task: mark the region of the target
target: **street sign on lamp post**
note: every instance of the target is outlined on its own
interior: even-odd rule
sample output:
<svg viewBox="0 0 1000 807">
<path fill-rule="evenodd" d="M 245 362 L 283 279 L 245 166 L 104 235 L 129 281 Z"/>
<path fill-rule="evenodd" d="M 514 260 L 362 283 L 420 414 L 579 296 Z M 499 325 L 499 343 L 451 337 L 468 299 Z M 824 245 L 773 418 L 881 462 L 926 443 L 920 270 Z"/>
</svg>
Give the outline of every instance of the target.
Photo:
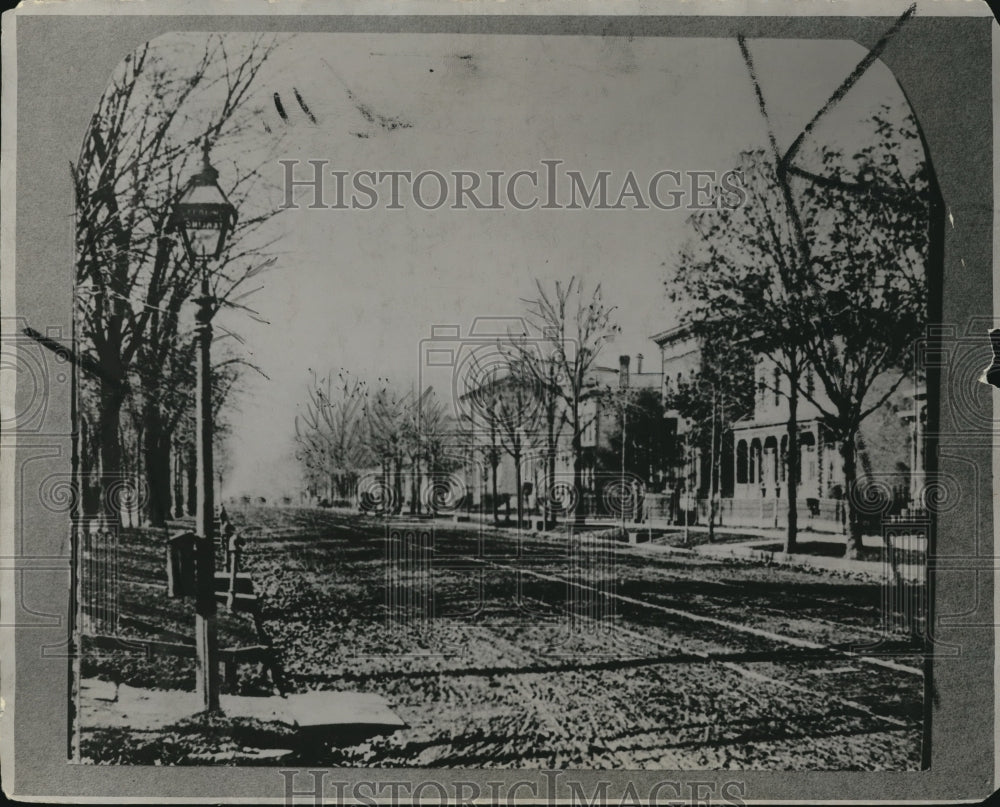
<svg viewBox="0 0 1000 807">
<path fill-rule="evenodd" d="M 196 386 L 196 459 L 198 480 L 196 522 L 198 541 L 196 616 L 197 689 L 207 711 L 219 711 L 219 660 L 217 626 L 217 608 L 215 596 L 214 489 L 212 444 L 213 434 L 211 394 L 211 323 L 217 300 L 211 295 L 208 266 L 210 261 L 220 257 L 237 217 L 237 212 L 217 183 L 218 173 L 209 160 L 207 139 L 203 146 L 203 163 L 200 171 L 190 179 L 170 217 L 170 230 L 180 234 L 189 259 L 200 272 L 200 295 L 194 300 L 198 304 L 196 333 L 198 362 Z"/>
</svg>

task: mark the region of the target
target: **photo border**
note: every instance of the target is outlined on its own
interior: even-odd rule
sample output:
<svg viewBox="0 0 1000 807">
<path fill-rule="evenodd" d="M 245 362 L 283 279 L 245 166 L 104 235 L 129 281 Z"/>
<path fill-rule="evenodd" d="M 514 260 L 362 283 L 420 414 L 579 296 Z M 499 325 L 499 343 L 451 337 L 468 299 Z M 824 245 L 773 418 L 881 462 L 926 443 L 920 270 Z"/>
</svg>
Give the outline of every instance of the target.
<svg viewBox="0 0 1000 807">
<path fill-rule="evenodd" d="M 83 2 L 69 8 L 44 2 L 4 19 L 4 107 L 3 144 L 3 190 L 3 337 L 10 338 L 20 316 L 38 331 L 54 328 L 70 335 L 73 276 L 73 200 L 68 165 L 75 158 L 94 107 L 118 61 L 142 42 L 171 31 L 445 32 L 513 35 L 676 36 L 850 39 L 871 48 L 906 7 L 902 4 L 849 4 L 851 10 L 868 15 L 884 6 L 886 16 L 778 16 L 789 5 L 772 3 L 767 16 L 696 15 L 707 4 L 685 3 L 683 16 L 626 13 L 548 14 L 568 4 L 543 4 L 527 15 L 521 2 L 476 7 L 477 14 L 455 14 L 456 3 L 435 3 L 438 13 L 327 14 L 321 3 L 298 3 L 297 14 L 233 14 L 230 4 L 206 5 L 206 13 L 187 14 L 187 3 L 155 16 L 165 3 L 121 4 L 123 13 L 90 15 L 84 10 L 109 4 Z M 35 434 L 3 434 L 2 501 L 0 516 L 3 632 L 2 679 L 4 791 L 10 795 L 74 801 L 199 800 L 283 801 L 285 782 L 277 767 L 129 767 L 73 765 L 66 761 L 66 662 L 41 650 L 64 642 L 68 613 L 68 527 L 65 516 L 45 510 L 30 490 L 31 469 L 47 475 L 70 470 L 70 428 L 57 426 Z M 684 771 L 670 774 L 678 783 L 744 781 L 744 801 L 982 799 L 995 788 L 996 735 L 994 664 L 996 617 L 993 474 L 1000 471 L 988 429 L 959 429 L 950 397 L 938 388 L 939 451 L 971 459 L 979 472 L 978 511 L 944 513 L 938 523 L 938 553 L 969 558 L 979 602 L 973 625 L 935 626 L 934 637 L 964 648 L 960 660 L 934 659 L 931 769 L 919 772 Z M 922 6 L 882 55 L 909 99 L 925 131 L 951 223 L 945 229 L 941 323 L 958 323 L 963 339 L 983 338 L 985 367 L 990 355 L 984 327 L 995 322 L 994 294 L 984 293 L 992 281 L 996 163 L 994 142 L 996 25 L 984 8 L 964 8 L 972 16 L 960 16 L 955 2 L 945 16 L 932 16 L 936 5 Z M 445 782 L 532 781 L 545 786 L 541 770 L 384 769 L 336 769 L 338 781 L 435 780 Z M 607 799 L 616 804 L 630 780 L 641 794 L 666 777 L 663 771 L 566 771 L 591 794 L 600 781 L 611 781 Z M 934 577 L 936 617 L 968 610 L 970 577 L 951 573 Z M 69 424 L 69 390 L 55 387 L 46 401 L 45 423 Z M 7 412 L 18 402 L 8 388 L 0 392 Z M 714 7 L 747 9 L 748 3 L 715 3 Z M 407 10 L 430 5 L 413 3 L 395 7 Z M 992 548 L 989 557 L 976 551 L 981 544 Z"/>
</svg>

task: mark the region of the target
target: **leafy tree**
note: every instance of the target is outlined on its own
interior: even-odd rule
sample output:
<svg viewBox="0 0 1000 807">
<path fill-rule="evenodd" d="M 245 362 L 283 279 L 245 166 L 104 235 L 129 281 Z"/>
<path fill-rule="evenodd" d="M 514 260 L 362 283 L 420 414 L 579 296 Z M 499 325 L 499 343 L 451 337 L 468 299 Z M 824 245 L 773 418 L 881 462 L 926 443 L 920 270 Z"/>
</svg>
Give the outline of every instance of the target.
<svg viewBox="0 0 1000 807">
<path fill-rule="evenodd" d="M 701 212 L 691 218 L 696 238 L 683 253 L 675 279 L 674 298 L 686 302 L 688 320 L 734 344 L 740 343 L 770 358 L 783 380 L 775 390 L 788 401 L 788 546 L 794 548 L 796 514 L 794 504 L 798 475 L 797 401 L 804 396 L 820 410 L 830 435 L 839 442 L 849 515 L 849 553 L 855 557 L 861 545 L 861 523 L 858 513 L 856 440 L 861 422 L 890 399 L 906 373 L 912 371 L 913 345 L 926 322 L 926 264 L 929 213 L 926 168 L 922 159 L 905 158 L 918 135 L 912 116 L 893 119 L 885 110 L 873 119 L 875 135 L 869 145 L 849 157 L 827 145 L 816 150 L 820 171 L 792 170 L 761 152 L 745 152 L 740 163 L 747 191 L 745 203 Z M 815 390 L 803 382 L 806 368 L 811 368 L 819 382 Z M 889 373 L 894 383 L 875 384 Z"/>
<path fill-rule="evenodd" d="M 718 351 L 722 345 L 751 350 L 753 354 L 766 356 L 780 373 L 777 386 L 770 379 L 764 383 L 787 402 L 786 432 L 788 469 L 786 491 L 788 506 L 786 551 L 795 550 L 797 527 L 797 487 L 799 476 L 798 405 L 804 358 L 803 339 L 807 284 L 803 253 L 798 248 L 774 167 L 763 152 L 744 152 L 738 168 L 746 195 L 742 204 L 732 203 L 721 190 L 716 195 L 717 206 L 693 214 L 689 220 L 694 236 L 683 251 L 675 275 L 667 282 L 671 299 L 684 305 L 684 319 Z M 734 363 L 722 364 L 717 355 L 709 385 L 713 390 L 722 380 L 720 371 Z"/>
<path fill-rule="evenodd" d="M 723 449 L 725 435 L 731 432 L 734 423 L 753 414 L 754 401 L 754 357 L 746 342 L 729 340 L 707 326 L 699 326 L 694 332 L 699 335 L 701 358 L 700 364 L 693 377 L 671 386 L 665 398 L 666 409 L 676 413 L 677 418 L 687 424 L 687 448 L 709 456 L 709 538 L 714 537 L 714 527 L 720 484 L 722 463 L 726 460 Z M 677 440 L 664 454 L 680 458 L 675 464 L 686 466 L 691 460 Z"/>
<path fill-rule="evenodd" d="M 624 387 L 619 386 L 606 392 L 601 411 L 615 414 L 615 421 L 603 427 L 608 435 L 606 447 L 597 447 L 597 462 L 601 467 L 621 474 L 623 487 L 620 493 L 624 518 L 626 504 L 633 495 L 631 484 L 624 477 L 637 477 L 650 484 L 655 469 L 662 468 L 670 450 L 664 400 L 658 389 Z M 632 501 L 633 506 L 638 507 L 639 501 Z"/>
<path fill-rule="evenodd" d="M 810 295 L 808 308 L 810 327 L 804 331 L 803 349 L 824 393 L 804 392 L 825 416 L 827 427 L 839 442 L 848 507 L 849 553 L 855 557 L 861 548 L 862 524 L 860 517 L 857 463 L 859 430 L 863 421 L 889 401 L 905 378 L 915 373 L 916 343 L 925 329 L 928 315 L 927 276 L 931 202 L 927 165 L 917 147 L 918 126 L 910 114 L 897 121 L 882 113 L 874 117 L 876 140 L 852 156 L 826 146 L 819 150 L 823 171 L 803 189 L 803 223 L 811 245 L 816 294 Z M 919 152 L 908 170 L 901 154 L 909 148 Z"/>
<path fill-rule="evenodd" d="M 605 464 L 609 467 L 621 467 L 622 450 L 624 441 L 624 466 L 627 473 L 649 480 L 654 470 L 660 468 L 669 450 L 665 418 L 666 410 L 663 397 L 659 390 L 644 388 L 614 389 L 608 397 L 611 408 L 618 414 L 617 420 L 608 437 L 608 453 Z M 626 419 L 623 425 L 623 414 Z"/>
</svg>

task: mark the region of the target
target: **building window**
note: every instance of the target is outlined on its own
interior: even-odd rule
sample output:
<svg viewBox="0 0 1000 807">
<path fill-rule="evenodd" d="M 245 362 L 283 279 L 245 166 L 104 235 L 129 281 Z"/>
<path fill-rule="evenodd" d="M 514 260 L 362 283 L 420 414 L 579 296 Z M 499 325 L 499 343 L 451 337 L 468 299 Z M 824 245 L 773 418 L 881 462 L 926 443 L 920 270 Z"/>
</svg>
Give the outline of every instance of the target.
<svg viewBox="0 0 1000 807">
<path fill-rule="evenodd" d="M 748 446 L 746 440 L 740 440 L 737 446 L 736 453 L 736 483 L 745 485 L 748 481 Z"/>
<path fill-rule="evenodd" d="M 818 481 L 817 475 L 816 448 L 815 438 L 812 432 L 804 432 L 800 437 L 800 446 L 802 453 L 802 477 L 806 484 L 812 484 Z"/>
<path fill-rule="evenodd" d="M 780 406 L 780 401 L 781 388 L 780 385 L 780 371 L 776 366 L 773 371 L 774 406 Z"/>
<path fill-rule="evenodd" d="M 779 479 L 779 472 L 780 462 L 778 441 L 773 435 L 765 439 L 763 448 L 761 476 L 760 481 L 762 485 L 766 485 L 773 496 L 774 492 L 771 486 L 777 486 Z"/>
<path fill-rule="evenodd" d="M 582 419 L 583 421 L 583 427 L 581 433 L 581 445 L 587 447 L 596 445 L 597 428 L 596 417 L 593 413 L 587 412 Z"/>
<path fill-rule="evenodd" d="M 806 386 L 808 396 L 813 396 L 815 392 L 815 377 L 814 372 L 812 368 L 810 368 L 807 373 L 806 378 Z"/>
</svg>

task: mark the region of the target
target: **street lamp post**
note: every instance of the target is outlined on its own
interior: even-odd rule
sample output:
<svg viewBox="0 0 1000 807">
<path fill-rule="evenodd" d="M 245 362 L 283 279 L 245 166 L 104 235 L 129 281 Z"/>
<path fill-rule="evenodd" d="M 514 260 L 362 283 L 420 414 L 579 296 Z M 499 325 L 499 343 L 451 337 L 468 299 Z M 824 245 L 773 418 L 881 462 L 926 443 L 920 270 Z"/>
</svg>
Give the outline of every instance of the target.
<svg viewBox="0 0 1000 807">
<path fill-rule="evenodd" d="M 218 173 L 209 160 L 207 139 L 203 147 L 203 163 L 200 171 L 191 178 L 176 205 L 171 218 L 171 229 L 181 234 L 187 254 L 200 274 L 200 294 L 194 301 L 198 307 L 196 315 L 197 365 L 196 390 L 196 458 L 198 483 L 196 518 L 197 549 L 196 620 L 197 689 L 207 711 L 219 710 L 219 663 L 215 587 L 213 424 L 211 393 L 211 362 L 212 320 L 217 303 L 209 284 L 209 262 L 221 255 L 227 238 L 236 220 L 236 211 L 217 183 Z"/>
</svg>

